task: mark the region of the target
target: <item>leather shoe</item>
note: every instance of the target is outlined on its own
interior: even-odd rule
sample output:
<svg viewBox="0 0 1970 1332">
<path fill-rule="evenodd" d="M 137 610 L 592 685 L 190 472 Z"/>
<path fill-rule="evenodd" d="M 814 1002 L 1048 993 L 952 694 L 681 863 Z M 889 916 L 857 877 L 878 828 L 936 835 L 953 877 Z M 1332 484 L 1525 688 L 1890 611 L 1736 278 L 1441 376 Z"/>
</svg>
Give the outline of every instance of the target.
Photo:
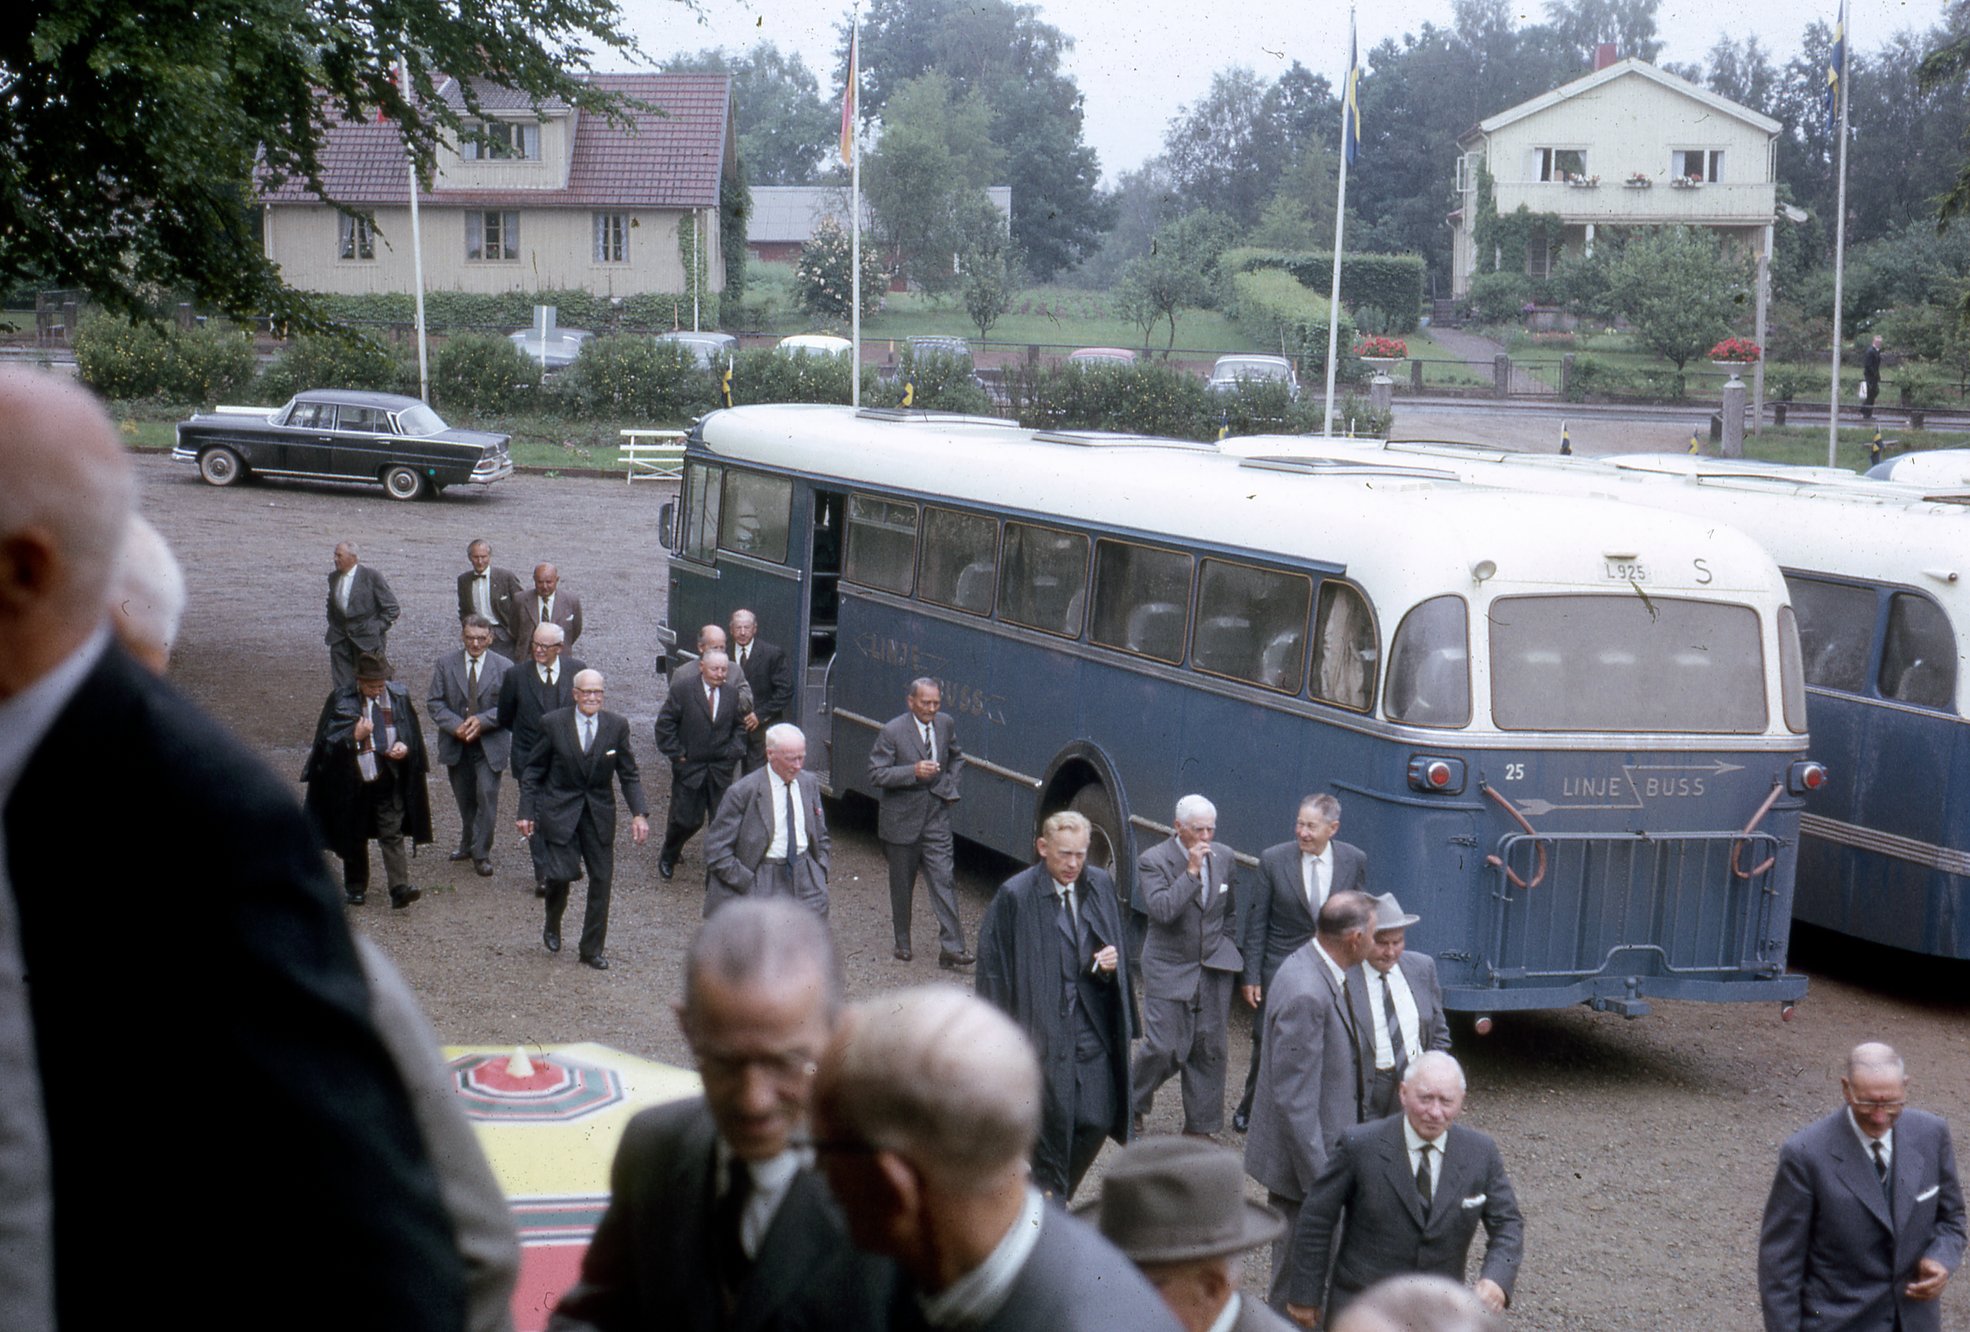
<svg viewBox="0 0 1970 1332">
<path fill-rule="evenodd" d="M 1232 1127 L 1237 1133 L 1244 1134 L 1248 1132 L 1249 1126 L 1249 1113 L 1238 1111 L 1232 1116 Z"/>
<path fill-rule="evenodd" d="M 607 971 L 611 965 L 605 955 L 599 955 L 584 957 L 580 959 L 583 964 L 598 971 Z"/>
<path fill-rule="evenodd" d="M 552 926 L 543 929 L 542 940 L 544 945 L 550 953 L 558 953 L 561 948 L 561 936 Z"/>
<path fill-rule="evenodd" d="M 352 906 L 360 906 L 366 904 L 366 892 L 358 890 L 346 890 L 345 895 L 345 904 Z"/>
<path fill-rule="evenodd" d="M 547 894 L 547 888 L 545 883 L 541 881 L 537 881 L 534 894 L 537 899 L 544 899 Z"/>
<path fill-rule="evenodd" d="M 485 859 L 474 860 L 474 867 L 477 874 L 481 877 L 493 877 L 494 869 L 491 862 Z"/>
<path fill-rule="evenodd" d="M 1146 1133 L 1146 1116 L 1140 1113 L 1132 1115 L 1132 1136 L 1139 1137 Z"/>
<path fill-rule="evenodd" d="M 661 879 L 668 882 L 673 879 L 675 868 L 675 862 L 671 860 L 660 858 L 658 865 L 658 872 Z"/>
<path fill-rule="evenodd" d="M 393 889 L 391 893 L 391 904 L 393 909 L 403 909 L 419 899 L 422 894 L 420 888 L 412 886 L 400 889 Z"/>
<path fill-rule="evenodd" d="M 899 946 L 893 949 L 893 955 L 894 959 L 900 962 L 908 962 L 912 960 L 912 950 L 907 947 Z"/>
<path fill-rule="evenodd" d="M 941 952 L 939 958 L 939 967 L 946 969 L 954 969 L 970 967 L 976 964 L 976 956 L 967 950 L 954 953 Z"/>
<path fill-rule="evenodd" d="M 448 855 L 448 861 L 455 863 L 464 861 L 472 858 L 469 850 L 460 849 L 453 852 Z"/>
</svg>

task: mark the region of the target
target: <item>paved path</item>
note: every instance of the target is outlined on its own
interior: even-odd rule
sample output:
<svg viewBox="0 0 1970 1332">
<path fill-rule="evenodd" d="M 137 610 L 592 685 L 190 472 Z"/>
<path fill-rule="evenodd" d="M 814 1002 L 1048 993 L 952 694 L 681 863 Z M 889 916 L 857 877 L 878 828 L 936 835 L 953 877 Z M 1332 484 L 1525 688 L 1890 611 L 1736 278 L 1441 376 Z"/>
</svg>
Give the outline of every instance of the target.
<svg viewBox="0 0 1970 1332">
<path fill-rule="evenodd" d="M 1495 374 L 1495 357 L 1506 350 L 1501 343 L 1463 329 L 1433 326 L 1427 331 L 1440 348 L 1448 354 L 1461 360 L 1486 382 L 1491 382 Z M 1558 388 L 1514 363 L 1510 391 L 1515 394 L 1555 394 Z"/>
</svg>

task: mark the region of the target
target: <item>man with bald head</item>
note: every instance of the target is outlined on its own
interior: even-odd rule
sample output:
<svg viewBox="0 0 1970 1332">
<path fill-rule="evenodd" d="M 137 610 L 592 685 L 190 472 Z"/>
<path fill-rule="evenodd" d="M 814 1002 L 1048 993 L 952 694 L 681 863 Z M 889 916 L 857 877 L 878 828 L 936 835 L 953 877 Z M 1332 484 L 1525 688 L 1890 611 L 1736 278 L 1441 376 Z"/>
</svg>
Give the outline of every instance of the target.
<svg viewBox="0 0 1970 1332">
<path fill-rule="evenodd" d="M 882 995 L 850 1009 L 820 1063 L 814 1101 L 816 1154 L 858 1247 L 895 1259 L 914 1288 L 922 1318 L 931 1328 L 960 1327 L 976 1332 L 1106 1332 L 1178 1332 L 1176 1319 L 1133 1265 L 1095 1229 L 1046 1200 L 1030 1178 L 1028 1161 L 1040 1130 L 1041 1071 L 1032 1047 L 1012 1018 L 956 987 L 929 986 Z"/>
<path fill-rule="evenodd" d="M 1965 1209 L 1948 1124 L 1936 1115 L 1907 1107 L 1908 1076 L 1901 1057 L 1887 1044 L 1869 1041 L 1852 1049 L 1840 1080 L 1845 1106 L 1787 1139 L 1766 1204 L 1758 1253 L 1759 1290 L 1766 1332 L 1935 1332 L 1942 1327 L 1940 1296 L 1963 1255 L 1966 1239 Z"/>
<path fill-rule="evenodd" d="M 722 649 L 710 648 L 699 658 L 697 678 L 687 684 L 674 684 L 659 711 L 654 725 L 657 748 L 671 764 L 672 784 L 666 831 L 658 862 L 659 877 L 670 881 L 685 843 L 717 813 L 746 745 L 742 723 L 743 707 L 729 679 L 730 661 Z"/>
<path fill-rule="evenodd" d="M 496 719 L 498 727 L 511 735 L 510 769 L 524 790 L 527 763 L 539 739 L 539 720 L 547 714 L 573 705 L 572 679 L 587 668 L 585 662 L 563 653 L 565 634 L 559 625 L 547 624 L 534 627 L 529 642 L 529 664 L 507 671 L 500 683 Z M 536 897 L 545 897 L 547 877 L 541 858 L 542 843 L 529 839 L 536 880 Z"/>
<path fill-rule="evenodd" d="M 346 1324 L 350 1307 L 391 1328 L 456 1329 L 464 1319 L 464 1271 L 402 1080 L 370 1021 L 368 992 L 316 843 L 288 786 L 211 718 L 112 644 L 105 606 L 131 506 L 132 480 L 112 422 L 82 388 L 41 371 L 0 369 L 0 599 L 0 909 L 0 1284 L 10 1327 L 121 1327 L 155 1320 L 155 1295 L 209 1264 L 214 1235 L 225 1236 L 227 1308 L 275 1310 L 283 1326 L 324 1330 Z M 152 1097 L 140 1114 L 102 1092 L 100 1055 L 82 1035 L 81 1013 L 141 1013 L 166 1030 L 198 1033 L 200 1066 L 228 1077 L 228 1114 L 199 1098 Z M 172 1199 L 172 1221 L 132 1243 L 129 1216 L 138 1196 Z M 93 800 L 112 757 L 118 786 L 141 796 L 120 804 L 111 841 Z M 296 1291 L 335 1289 L 334 1301 L 298 1299 Z M 168 847 L 198 847 L 195 858 L 157 854 Z"/>
<path fill-rule="evenodd" d="M 806 736 L 797 725 L 781 722 L 770 729 L 765 739 L 767 766 L 740 778 L 727 792 L 706 834 L 707 887 L 704 911 L 706 916 L 738 897 L 790 897 L 825 918 L 829 910 L 828 875 L 830 844 L 817 778 L 804 771 Z"/>
<path fill-rule="evenodd" d="M 166 672 L 187 600 L 187 590 L 180 562 L 155 526 L 140 515 L 132 513 L 111 590 L 110 607 L 112 622 L 119 642 L 138 661 L 159 676 Z"/>
<path fill-rule="evenodd" d="M 586 966 L 605 971 L 611 966 L 604 952 L 612 884 L 616 813 L 614 786 L 617 782 L 632 814 L 632 840 L 641 847 L 649 834 L 648 810 L 625 717 L 603 709 L 606 682 L 600 672 L 590 669 L 577 673 L 572 682 L 574 706 L 544 715 L 521 782 L 518 828 L 523 836 L 540 839 L 536 857 L 546 876 L 546 915 L 542 941 L 551 954 L 561 949 L 560 926 L 573 880 L 587 873 L 588 883 L 578 956 Z"/>
<path fill-rule="evenodd" d="M 555 624 L 563 629 L 565 636 L 564 646 L 572 650 L 581 634 L 583 626 L 582 609 L 578 596 L 560 588 L 558 569 L 552 564 L 543 562 L 533 569 L 533 591 L 518 597 L 518 611 L 515 617 L 516 642 L 531 641 L 533 630 L 543 624 Z"/>
<path fill-rule="evenodd" d="M 399 617 L 401 606 L 384 577 L 361 563 L 355 543 L 342 540 L 333 550 L 334 569 L 328 574 L 327 627 L 324 640 L 329 650 L 332 685 L 337 691 L 355 686 L 357 658 L 364 653 L 386 657 L 387 632 Z"/>
</svg>

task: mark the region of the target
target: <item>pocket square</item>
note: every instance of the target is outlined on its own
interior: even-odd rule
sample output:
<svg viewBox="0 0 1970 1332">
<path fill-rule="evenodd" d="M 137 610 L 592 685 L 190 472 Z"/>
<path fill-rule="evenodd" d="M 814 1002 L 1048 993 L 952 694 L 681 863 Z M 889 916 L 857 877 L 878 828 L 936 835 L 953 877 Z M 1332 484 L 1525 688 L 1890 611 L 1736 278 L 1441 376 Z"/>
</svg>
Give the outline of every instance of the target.
<svg viewBox="0 0 1970 1332">
<path fill-rule="evenodd" d="M 1918 1203 L 1925 1201 L 1934 1196 L 1939 1192 L 1940 1184 L 1930 1186 L 1927 1190 L 1917 1195 L 1914 1201 Z"/>
<path fill-rule="evenodd" d="M 1481 1193 L 1462 1200 L 1461 1207 L 1465 1209 L 1469 1209 L 1482 1206 L 1487 1200 L 1488 1195 Z"/>
<path fill-rule="evenodd" d="M 611 749 L 606 751 L 604 756 L 614 758 L 617 754 L 617 750 Z"/>
<path fill-rule="evenodd" d="M 1229 884 L 1225 883 L 1220 885 L 1217 891 L 1221 896 L 1229 891 Z"/>
</svg>

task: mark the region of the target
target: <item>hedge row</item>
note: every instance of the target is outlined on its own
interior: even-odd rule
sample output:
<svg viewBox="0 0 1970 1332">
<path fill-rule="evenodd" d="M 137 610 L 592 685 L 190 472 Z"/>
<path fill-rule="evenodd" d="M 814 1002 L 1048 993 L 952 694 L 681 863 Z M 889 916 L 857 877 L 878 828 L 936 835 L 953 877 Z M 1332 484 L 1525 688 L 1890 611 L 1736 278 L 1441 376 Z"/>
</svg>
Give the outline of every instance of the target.
<svg viewBox="0 0 1970 1332">
<path fill-rule="evenodd" d="M 1309 376 L 1325 374 L 1331 303 L 1282 268 L 1263 268 L 1232 273 L 1232 317 L 1263 346 L 1280 348 L 1284 354 L 1296 358 Z M 1353 318 L 1344 311 L 1339 320 L 1337 349 L 1340 366 L 1344 371 L 1353 361 L 1351 350 L 1356 334 Z"/>
<path fill-rule="evenodd" d="M 1340 292 L 1343 308 L 1359 315 L 1369 310 L 1379 312 L 1380 318 L 1362 321 L 1371 331 L 1403 334 L 1415 331 L 1425 298 L 1426 266 L 1420 257 L 1413 255 L 1349 254 L 1342 263 Z M 1221 269 L 1233 273 L 1281 268 L 1317 294 L 1332 291 L 1332 253 L 1304 253 L 1247 248 L 1228 250 L 1220 260 Z"/>
<path fill-rule="evenodd" d="M 251 339 L 242 332 L 216 326 L 201 327 L 188 332 L 149 323 L 135 324 L 118 317 L 96 314 L 82 320 L 72 344 L 81 378 L 107 397 L 127 399 L 155 398 L 208 403 L 237 395 L 253 382 L 257 368 Z"/>
<path fill-rule="evenodd" d="M 557 308 L 557 324 L 601 334 L 619 329 L 651 333 L 692 326 L 693 308 L 690 294 L 647 293 L 622 297 L 618 306 L 612 298 L 581 289 L 476 293 L 456 291 L 429 291 L 425 297 L 427 327 L 436 330 L 497 328 L 507 330 L 532 326 L 535 305 L 550 305 Z M 408 293 L 374 293 L 355 295 L 320 294 L 323 309 L 335 322 L 370 325 L 414 323 L 414 297 Z M 719 294 L 706 293 L 697 312 L 701 328 L 718 327 Z"/>
<path fill-rule="evenodd" d="M 1032 371 L 1008 367 L 1004 386 L 1009 396 L 1009 413 L 1023 424 L 1035 428 L 1114 431 L 1199 440 L 1260 433 L 1312 434 L 1323 427 L 1324 400 L 1309 390 L 1293 401 L 1285 384 L 1276 381 L 1243 383 L 1233 393 L 1211 394 L 1199 377 L 1161 365 L 1087 366 L 1069 364 Z M 1389 418 L 1374 413 L 1367 402 L 1349 395 L 1336 404 L 1336 425 L 1365 436 L 1380 436 L 1389 429 Z"/>
</svg>

